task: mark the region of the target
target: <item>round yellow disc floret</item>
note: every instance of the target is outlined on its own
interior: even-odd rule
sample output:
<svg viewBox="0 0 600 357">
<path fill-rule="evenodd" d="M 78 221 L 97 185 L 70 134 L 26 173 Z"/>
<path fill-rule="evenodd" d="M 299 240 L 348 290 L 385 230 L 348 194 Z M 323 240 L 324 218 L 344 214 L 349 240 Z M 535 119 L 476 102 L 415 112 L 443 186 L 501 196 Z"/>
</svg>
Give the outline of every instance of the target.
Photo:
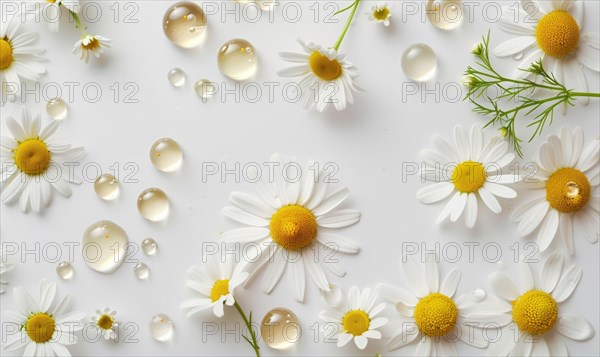
<svg viewBox="0 0 600 357">
<path fill-rule="evenodd" d="M 55 319 L 51 316 L 46 313 L 36 313 L 29 317 L 24 325 L 25 330 L 30 339 L 36 343 L 40 344 L 45 343 L 51 340 L 54 334 L 56 327 Z"/>
<path fill-rule="evenodd" d="M 225 296 L 229 294 L 229 280 L 227 279 L 223 279 L 215 282 L 212 287 L 210 296 L 212 301 L 213 302 L 218 301 L 221 296 Z"/>
<path fill-rule="evenodd" d="M 369 329 L 370 323 L 370 319 L 368 314 L 361 310 L 351 310 L 345 314 L 342 320 L 342 324 L 344 331 L 355 336 L 360 336 Z"/>
<path fill-rule="evenodd" d="M 567 12 L 563 10 L 556 10 L 546 15 L 540 19 L 536 28 L 536 38 L 538 45 L 546 54 L 556 58 L 561 58 L 573 52 L 578 47 L 580 35 L 580 30 L 578 25 L 574 18 Z"/>
<path fill-rule="evenodd" d="M 282 247 L 288 250 L 298 250 L 312 244 L 317 234 L 317 224 L 316 219 L 312 212 L 304 207 L 297 205 L 289 205 L 281 208 L 272 216 L 270 223 L 270 231 L 273 241 Z"/>
<path fill-rule="evenodd" d="M 114 320 L 110 315 L 104 314 L 98 319 L 97 324 L 98 327 L 104 330 L 109 330 L 113 327 L 114 321 Z"/>
<path fill-rule="evenodd" d="M 591 186 L 585 174 L 578 170 L 573 168 L 563 168 L 556 171 L 551 175 L 546 183 L 546 198 L 552 208 L 564 213 L 574 213 L 579 211 L 588 203 L 591 193 Z"/>
<path fill-rule="evenodd" d="M 420 331 L 426 335 L 431 336 L 442 336 L 451 331 L 455 326 L 458 315 L 458 310 L 453 300 L 447 296 L 440 293 L 432 293 L 419 301 L 415 308 L 414 313 L 415 321 Z"/>
<path fill-rule="evenodd" d="M 474 161 L 466 161 L 459 164 L 454 170 L 451 178 L 454 185 L 457 190 L 464 193 L 470 193 L 475 192 L 484 185 L 487 176 L 484 168 L 482 164 Z"/>
<path fill-rule="evenodd" d="M 558 315 L 558 305 L 551 295 L 543 291 L 535 290 L 531 290 L 518 297 L 513 303 L 513 309 L 512 311 L 513 319 L 518 326 L 520 330 L 528 333 L 532 335 L 539 335 L 544 333 L 551 329 L 557 321 Z"/>
<path fill-rule="evenodd" d="M 51 155 L 45 143 L 39 139 L 29 139 L 19 143 L 17 147 L 14 151 L 14 159 L 17 167 L 24 173 L 31 175 L 37 175 L 45 172 L 49 165 L 51 159 Z"/>
<path fill-rule="evenodd" d="M 10 67 L 14 60 L 13 53 L 13 51 L 11 43 L 6 39 L 0 39 L 0 70 L 4 70 Z"/>
<path fill-rule="evenodd" d="M 342 67 L 340 63 L 335 59 L 331 60 L 326 56 L 317 51 L 315 51 L 310 55 L 309 62 L 311 70 L 316 76 L 323 80 L 330 81 L 336 79 L 341 75 L 342 71 Z"/>
</svg>

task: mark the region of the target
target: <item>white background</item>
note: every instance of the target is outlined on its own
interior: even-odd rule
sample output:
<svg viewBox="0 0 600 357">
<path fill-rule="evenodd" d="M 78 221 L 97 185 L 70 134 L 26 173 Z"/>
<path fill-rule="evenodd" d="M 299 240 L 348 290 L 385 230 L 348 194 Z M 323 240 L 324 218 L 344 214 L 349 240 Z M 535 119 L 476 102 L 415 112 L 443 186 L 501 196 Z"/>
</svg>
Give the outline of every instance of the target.
<svg viewBox="0 0 600 357">
<path fill-rule="evenodd" d="M 401 52 L 412 43 L 425 42 L 438 53 L 438 73 L 427 89 L 459 82 L 465 67 L 473 62 L 469 50 L 491 28 L 493 47 L 511 36 L 497 29 L 498 2 L 488 6 L 485 19 L 483 4 L 472 3 L 473 22 L 465 21 L 459 29 L 443 33 L 416 15 L 403 14 L 403 4 L 395 1 L 390 29 L 368 21 L 364 14 L 373 3 L 363 2 L 341 48 L 360 71 L 359 83 L 367 91 L 356 95 L 356 104 L 341 112 L 320 113 L 303 111 L 300 103 L 286 103 L 277 89 L 274 103 L 269 103 L 266 86 L 259 103 L 234 102 L 232 95 L 202 103 L 193 92 L 193 82 L 204 77 L 233 88 L 234 84 L 219 73 L 216 61 L 217 49 L 228 39 L 242 37 L 253 43 L 259 56 L 258 83 L 282 81 L 275 72 L 287 66 L 276 54 L 280 51 L 300 51 L 295 37 L 328 45 L 335 41 L 347 16 L 339 15 L 340 23 L 322 23 L 325 16 L 333 11 L 321 1 L 301 1 L 302 15 L 296 24 L 282 18 L 282 6 L 275 9 L 272 22 L 266 11 L 256 24 L 228 15 L 224 22 L 219 14 L 208 16 L 207 41 L 193 50 L 178 49 L 165 38 L 160 24 L 169 1 L 138 2 L 137 23 L 124 23 L 125 3 L 101 2 L 103 13 L 96 23 L 88 23 L 90 31 L 113 39 L 113 46 L 102 59 L 86 65 L 69 52 L 80 33 L 66 20 L 57 36 L 48 32 L 44 23 L 25 25 L 26 29 L 41 33 L 37 45 L 46 49 L 47 71 L 40 84 L 58 83 L 67 94 L 66 82 L 80 82 L 60 134 L 76 145 L 85 145 L 88 154 L 84 162 L 97 162 L 106 172 L 115 161 L 122 168 L 128 161 L 138 164 L 137 183 L 122 183 L 120 197 L 112 203 L 96 198 L 90 176 L 68 200 L 55 194 L 50 208 L 43 214 L 22 214 L 16 206 L 2 206 L 2 241 L 22 243 L 30 249 L 38 242 L 79 242 L 86 227 L 101 219 L 113 220 L 127 230 L 131 242 L 140 243 L 146 236 L 154 237 L 159 245 L 159 255 L 149 258 L 139 252 L 132 258 L 144 261 L 152 268 L 149 281 L 138 281 L 133 274 L 133 263 L 126 263 L 114 274 L 102 275 L 88 268 L 79 254 L 74 258 L 75 278 L 62 282 L 55 273 L 56 264 L 28 256 L 8 277 L 11 287 L 21 285 L 34 293 L 42 277 L 58 283 L 60 295 L 71 293 L 75 309 L 91 313 L 97 308 L 116 308 L 120 321 L 138 323 L 137 343 L 82 342 L 70 348 L 74 355 L 251 355 L 250 347 L 231 336 L 208 336 L 203 344 L 203 322 L 223 322 L 231 329 L 241 321 L 234 310 L 227 310 L 223 321 L 209 314 L 186 319 L 178 304 L 194 295 L 185 285 L 187 267 L 200 263 L 203 242 L 219 241 L 219 232 L 237 226 L 221 215 L 231 191 L 252 191 L 252 184 L 213 176 L 202 184 L 202 162 L 242 163 L 267 161 L 272 153 L 339 164 L 339 183 L 353 192 L 345 207 L 359 209 L 364 214 L 360 223 L 342 232 L 360 243 L 362 250 L 357 256 L 339 256 L 348 273 L 345 278 L 331 277 L 332 283 L 345 287 L 374 287 L 379 281 L 401 285 L 399 263 L 403 242 L 424 242 L 432 249 L 435 242 L 478 242 L 473 263 L 469 263 L 466 246 L 458 263 L 441 263 L 444 276 L 455 265 L 464 271 L 458 294 L 489 287 L 487 275 L 502 267 L 484 259 L 481 246 L 492 241 L 501 245 L 507 273 L 514 274 L 513 253 L 508 247 L 518 242 L 521 253 L 525 241 L 517 237 L 515 224 L 510 221 L 510 211 L 529 197 L 526 191 L 513 201 L 503 200 L 504 213 L 496 216 L 482 206 L 476 228 L 468 231 L 462 222 L 437 226 L 433 222 L 444 205 L 421 206 L 414 193 L 424 185 L 414 175 L 403 181 L 403 162 L 420 162 L 419 151 L 431 147 L 430 140 L 436 133 L 451 140 L 454 125 L 484 124 L 484 119 L 471 112 L 470 103 L 428 96 L 422 101 L 421 92 L 403 100 L 403 85 L 409 82 L 400 69 Z M 360 352 L 351 345 L 339 350 L 334 344 L 318 342 L 313 326 L 323 305 L 316 288 L 309 280 L 304 304 L 294 301 L 287 281 L 282 281 L 271 295 L 263 294 L 259 277 L 247 289 L 239 289 L 237 300 L 259 320 L 271 307 L 286 306 L 299 315 L 304 335 L 296 347 L 284 353 L 263 347 L 264 355 L 374 355 L 377 351 L 386 354 L 385 341 L 370 342 L 367 350 Z M 591 246 L 581 237 L 575 237 L 576 254 L 566 261 L 582 265 L 585 275 L 574 295 L 560 310 L 583 315 L 599 330 L 598 245 Z M 152 142 L 161 137 L 174 137 L 184 149 L 184 164 L 179 172 L 164 175 L 152 166 L 147 155 Z M 136 195 L 150 186 L 161 187 L 171 198 L 171 216 L 163 223 L 152 223 L 143 219 L 136 210 Z M 564 117 L 559 115 L 544 135 L 558 132 L 563 125 L 584 126 L 586 144 L 599 134 L 597 99 L 588 106 L 574 108 Z M 171 343 L 156 343 L 149 334 L 148 321 L 157 312 L 167 313 L 175 321 L 176 333 Z M 571 355 L 598 355 L 598 335 L 584 343 L 566 342 Z M 87 82 L 98 82 L 104 93 L 97 104 L 86 101 L 80 89 Z M 598 2 L 587 1 L 585 31 L 598 32 Z M 189 75 L 184 88 L 173 88 L 166 80 L 167 71 L 179 66 Z M 138 83 L 137 104 L 123 103 L 126 82 Z M 16 308 L 11 293 L 0 296 L 3 311 Z M 510 59 L 493 59 L 508 74 L 518 62 Z M 481 355 L 483 351 L 457 343 L 460 355 Z M 45 100 L 27 99 L 29 110 L 43 112 Z M 527 146 L 524 161 L 529 161 L 543 140 L 539 139 Z M 591 90 L 599 91 L 598 73 L 586 72 Z M 2 117 L 19 114 L 19 105 L 12 103 L 2 109 Z M 109 87 L 116 81 L 122 89 L 117 104 Z M 413 355 L 414 345 L 392 354 Z M 310 6 L 320 7 L 318 22 Z M 549 250 L 564 249 L 557 240 Z M 213 4 L 233 8 L 233 1 Z M 112 7 L 121 9 L 116 23 Z M 485 131 L 488 138 L 496 134 L 495 128 Z M 294 18 L 294 9 L 289 7 L 289 17 Z"/>
</svg>

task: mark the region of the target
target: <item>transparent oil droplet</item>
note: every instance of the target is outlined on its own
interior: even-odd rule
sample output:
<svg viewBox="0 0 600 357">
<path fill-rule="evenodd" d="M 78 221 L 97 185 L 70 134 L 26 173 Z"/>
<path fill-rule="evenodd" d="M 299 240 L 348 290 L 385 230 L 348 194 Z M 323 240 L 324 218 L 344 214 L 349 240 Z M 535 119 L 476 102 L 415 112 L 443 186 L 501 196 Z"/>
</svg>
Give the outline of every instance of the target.
<svg viewBox="0 0 600 357">
<path fill-rule="evenodd" d="M 426 7 L 427 16 L 430 23 L 438 29 L 447 30 L 451 30 L 459 26 L 463 20 L 463 12 L 461 0 L 429 0 Z"/>
<path fill-rule="evenodd" d="M 119 195 L 120 188 L 118 180 L 111 174 L 104 173 L 97 177 L 94 183 L 94 190 L 98 197 L 104 200 L 112 200 L 116 199 Z"/>
<path fill-rule="evenodd" d="M 571 181 L 570 181 L 566 183 L 565 188 L 565 196 L 568 198 L 573 199 L 578 197 L 580 192 L 579 186 L 575 182 Z"/>
<path fill-rule="evenodd" d="M 292 347 L 300 339 L 299 322 L 297 317 L 291 310 L 284 308 L 276 308 L 269 311 L 264 317 L 261 323 L 261 335 L 264 342 L 270 347 L 276 349 L 286 349 Z"/>
<path fill-rule="evenodd" d="M 104 220 L 95 223 L 88 227 L 84 233 L 83 238 L 82 251 L 84 260 L 89 267 L 101 273 L 109 273 L 113 272 L 119 268 L 123 262 L 126 254 L 127 247 L 129 242 L 128 237 L 124 229 L 112 221 Z"/>
<path fill-rule="evenodd" d="M 143 217 L 150 221 L 156 222 L 165 219 L 169 213 L 169 200 L 167 195 L 161 190 L 157 188 L 149 188 L 141 193 L 138 198 L 137 205 L 138 210 Z"/>
<path fill-rule="evenodd" d="M 149 325 L 149 329 L 152 337 L 156 340 L 162 342 L 170 341 L 173 336 L 174 332 L 174 326 L 173 322 L 168 315 L 160 313 L 153 316 L 150 321 Z"/>
<path fill-rule="evenodd" d="M 204 40 L 207 26 L 206 17 L 201 7 L 191 2 L 183 1 L 185 2 L 179 2 L 169 7 L 165 13 L 163 19 L 163 30 L 168 39 L 177 46 L 184 48 L 192 48 L 201 44 Z"/>
<path fill-rule="evenodd" d="M 202 79 L 197 81 L 194 85 L 194 90 L 197 96 L 204 100 L 206 100 L 212 97 L 217 91 L 217 87 L 210 81 L 206 79 Z"/>
<path fill-rule="evenodd" d="M 222 45 L 218 53 L 217 59 L 219 70 L 226 76 L 232 79 L 241 81 L 249 79 L 255 75 L 258 67 L 258 58 L 253 45 L 249 42 L 243 39 L 232 39 Z"/>
<path fill-rule="evenodd" d="M 178 68 L 174 68 L 169 71 L 167 75 L 169 83 L 173 86 L 176 87 L 180 87 L 184 85 L 186 81 L 186 75 L 185 73 L 182 69 Z"/>
<path fill-rule="evenodd" d="M 69 262 L 64 261 L 59 263 L 56 268 L 56 271 L 59 277 L 63 280 L 69 280 L 73 278 L 74 274 L 74 269 L 71 263 Z"/>
<path fill-rule="evenodd" d="M 134 266 L 134 274 L 138 279 L 143 280 L 147 280 L 150 274 L 150 269 L 145 263 L 141 262 Z"/>
<path fill-rule="evenodd" d="M 161 138 L 153 144 L 150 150 L 150 159 L 155 168 L 164 172 L 172 172 L 180 168 L 183 158 L 183 154 L 180 145 L 174 140 L 170 138 Z"/>
<path fill-rule="evenodd" d="M 68 108 L 66 102 L 62 98 L 59 97 L 48 100 L 46 104 L 46 111 L 49 117 L 55 120 L 63 120 L 67 117 L 68 113 Z"/>
<path fill-rule="evenodd" d="M 412 45 L 403 51 L 401 62 L 402 69 L 406 76 L 412 80 L 422 82 L 431 79 L 435 74 L 437 67 L 437 58 L 435 52 L 428 45 L 420 43 Z"/>
<path fill-rule="evenodd" d="M 145 254 L 149 256 L 153 256 L 157 254 L 158 246 L 155 240 L 151 238 L 147 238 L 142 241 L 142 242 L 141 246 L 142 250 Z"/>
</svg>

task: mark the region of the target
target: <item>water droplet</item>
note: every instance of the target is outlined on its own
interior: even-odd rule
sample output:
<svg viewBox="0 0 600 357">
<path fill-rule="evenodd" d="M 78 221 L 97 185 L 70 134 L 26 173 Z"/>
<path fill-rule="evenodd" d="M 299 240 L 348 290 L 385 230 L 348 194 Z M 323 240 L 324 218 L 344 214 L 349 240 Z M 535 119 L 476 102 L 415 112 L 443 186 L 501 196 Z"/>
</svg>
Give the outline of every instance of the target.
<svg viewBox="0 0 600 357">
<path fill-rule="evenodd" d="M 412 45 L 403 51 L 401 62 L 402 69 L 406 76 L 415 81 L 423 82 L 429 80 L 434 76 L 437 68 L 437 58 L 435 52 L 428 45 L 420 43 Z"/>
<path fill-rule="evenodd" d="M 66 261 L 58 264 L 56 268 L 56 271 L 59 277 L 64 280 L 69 280 L 73 278 L 74 274 L 74 269 L 71 263 Z"/>
<path fill-rule="evenodd" d="M 522 51 L 519 52 L 513 55 L 513 59 L 518 61 L 522 59 L 524 56 L 524 52 Z"/>
<path fill-rule="evenodd" d="M 149 153 L 151 161 L 155 168 L 164 172 L 172 172 L 176 170 L 182 165 L 183 155 L 180 145 L 174 140 L 170 138 L 161 138 L 154 143 L 151 148 Z"/>
<path fill-rule="evenodd" d="M 292 347 L 300 338 L 300 328 L 297 316 L 291 311 L 285 308 L 276 308 L 269 311 L 264 317 L 261 324 L 261 333 L 263 341 L 270 347 L 276 349 L 286 349 Z"/>
<path fill-rule="evenodd" d="M 194 88 L 195 93 L 201 98 L 205 100 L 209 99 L 210 98 L 217 92 L 217 88 L 213 83 L 206 79 L 201 79 L 195 83 Z"/>
<path fill-rule="evenodd" d="M 191 48 L 200 45 L 204 40 L 207 26 L 206 17 L 201 7 L 191 2 L 179 2 L 169 7 L 165 13 L 163 19 L 163 29 L 165 34 L 170 41 L 176 45 L 183 48 Z M 194 27 L 194 31 L 189 30 Z"/>
<path fill-rule="evenodd" d="M 104 173 L 97 177 L 94 183 L 94 189 L 98 197 L 105 200 L 113 200 L 117 198 L 119 194 L 119 182 L 112 174 Z"/>
<path fill-rule="evenodd" d="M 335 285 L 331 284 L 328 286 L 330 287 L 330 291 L 320 291 L 323 299 L 326 304 L 330 306 L 338 306 L 342 299 L 342 292 L 341 288 Z"/>
<path fill-rule="evenodd" d="M 174 326 L 173 322 L 168 315 L 160 313 L 155 315 L 151 318 L 149 326 L 150 332 L 153 338 L 158 341 L 163 342 L 169 341 L 173 337 L 174 331 Z"/>
<path fill-rule="evenodd" d="M 186 80 L 186 75 L 184 71 L 182 69 L 178 68 L 172 68 L 168 73 L 168 79 L 171 85 L 175 87 L 180 87 L 184 85 Z"/>
<path fill-rule="evenodd" d="M 67 117 L 68 113 L 68 108 L 65 101 L 62 98 L 59 97 L 48 100 L 46 104 L 46 111 L 49 117 L 55 120 L 63 120 Z"/>
<path fill-rule="evenodd" d="M 473 299 L 475 302 L 481 302 L 486 299 L 487 294 L 485 290 L 481 289 L 476 289 L 474 290 L 471 292 Z"/>
<path fill-rule="evenodd" d="M 570 181 L 566 183 L 565 188 L 565 196 L 568 198 L 573 199 L 579 196 L 580 190 L 580 189 L 576 182 Z"/>
<path fill-rule="evenodd" d="M 451 30 L 459 26 L 463 20 L 463 14 L 461 2 L 460 0 L 429 0 L 426 7 L 426 11 L 429 22 L 438 29 L 445 30 Z"/>
<path fill-rule="evenodd" d="M 83 246 L 82 251 L 84 260 L 89 267 L 99 272 L 105 273 L 109 273 L 113 272 L 120 267 L 124 260 L 129 241 L 126 233 L 123 228 L 111 221 L 105 220 L 94 223 L 88 227 L 84 233 L 83 238 Z"/>
<path fill-rule="evenodd" d="M 142 241 L 142 242 L 141 246 L 142 250 L 145 254 L 149 256 L 153 256 L 157 253 L 158 247 L 158 246 L 155 240 L 151 238 L 147 238 Z"/>
<path fill-rule="evenodd" d="M 145 263 L 141 262 L 134 266 L 134 274 L 137 278 L 141 280 L 147 280 L 150 274 L 150 270 L 149 268 Z"/>
<path fill-rule="evenodd" d="M 226 76 L 234 80 L 238 80 L 242 81 L 250 78 L 255 75 L 258 67 L 258 59 L 253 45 L 244 39 L 232 39 L 221 46 L 217 58 L 219 70 Z"/>
<path fill-rule="evenodd" d="M 138 198 L 137 205 L 138 210 L 143 217 L 150 221 L 159 221 L 165 219 L 169 213 L 169 200 L 167 195 L 161 190 L 157 188 L 149 188 L 141 193 Z"/>
</svg>

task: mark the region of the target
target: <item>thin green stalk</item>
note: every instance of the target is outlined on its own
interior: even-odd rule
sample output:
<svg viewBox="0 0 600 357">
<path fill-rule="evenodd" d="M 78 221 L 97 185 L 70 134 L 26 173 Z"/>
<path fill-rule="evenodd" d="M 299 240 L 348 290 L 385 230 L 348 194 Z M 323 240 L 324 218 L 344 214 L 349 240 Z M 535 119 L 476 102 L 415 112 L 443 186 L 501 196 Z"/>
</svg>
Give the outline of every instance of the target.
<svg viewBox="0 0 600 357">
<path fill-rule="evenodd" d="M 596 93 L 578 92 L 571 92 L 571 95 L 574 97 L 587 97 L 600 98 L 600 93 Z"/>
<path fill-rule="evenodd" d="M 247 336 L 243 336 L 246 341 L 250 344 L 256 353 L 256 357 L 260 357 L 260 348 L 258 345 L 256 333 L 254 331 L 251 322 L 252 317 L 252 313 L 250 313 L 250 317 L 248 318 L 243 310 L 236 300 L 234 305 L 244 321 L 245 324 L 249 331 L 251 340 Z"/>
<path fill-rule="evenodd" d="M 85 29 L 85 28 L 82 24 L 77 14 L 77 13 L 74 12 L 70 10 L 68 10 L 70 14 L 74 20 L 75 23 L 77 28 L 79 29 L 82 34 L 83 37 L 87 36 L 88 34 Z"/>
<path fill-rule="evenodd" d="M 341 34 L 336 42 L 332 47 L 333 49 L 338 50 L 347 32 L 355 14 L 357 10 L 359 4 L 361 0 L 355 0 L 351 13 Z"/>
</svg>

